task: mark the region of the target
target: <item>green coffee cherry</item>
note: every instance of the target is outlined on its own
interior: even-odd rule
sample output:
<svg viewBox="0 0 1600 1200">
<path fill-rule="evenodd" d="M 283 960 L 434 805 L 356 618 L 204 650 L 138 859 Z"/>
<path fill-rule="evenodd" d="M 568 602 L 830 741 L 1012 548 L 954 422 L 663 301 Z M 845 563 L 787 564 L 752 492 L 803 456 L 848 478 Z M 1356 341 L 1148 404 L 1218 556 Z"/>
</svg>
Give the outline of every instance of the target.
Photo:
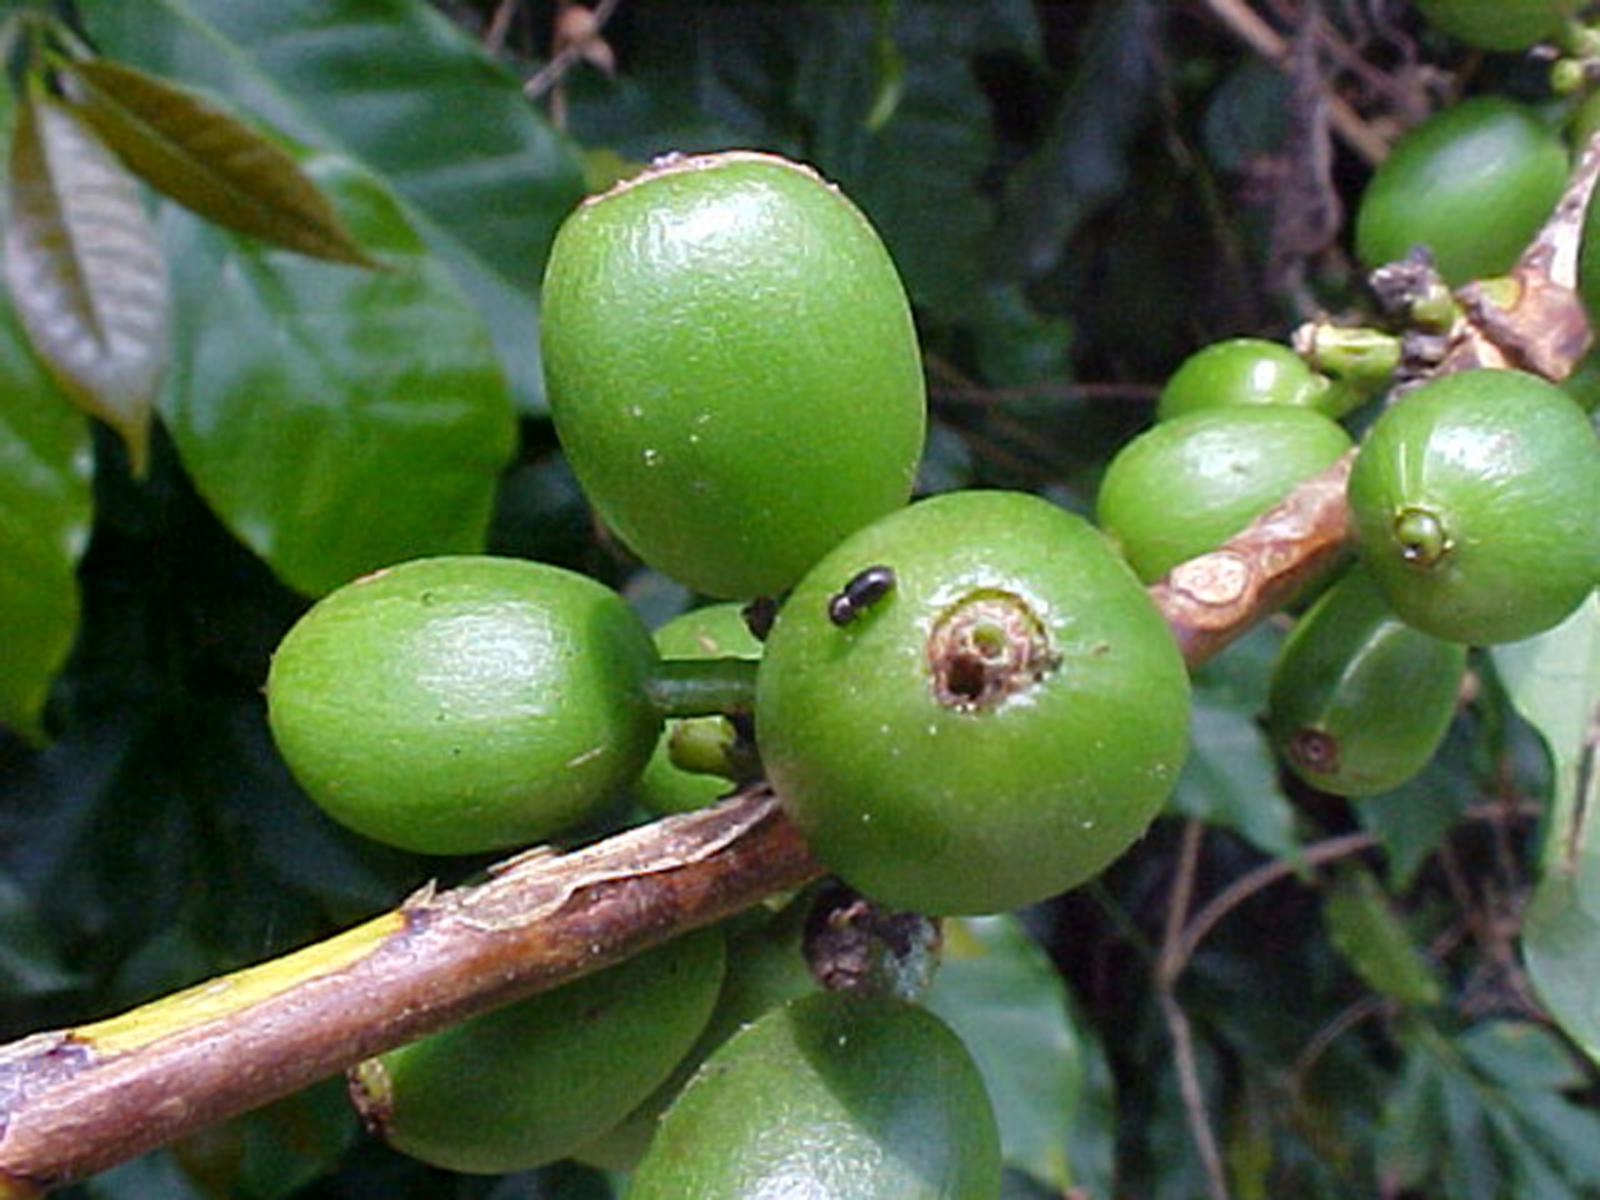
<svg viewBox="0 0 1600 1200">
<path fill-rule="evenodd" d="M 723 762 L 736 737 L 731 721 L 721 715 L 668 720 L 662 736 L 640 778 L 636 790 L 642 806 L 660 815 L 701 808 L 728 794 L 733 785 L 726 777 L 685 769 L 674 762 L 674 742 L 682 753 L 686 743 L 710 746 L 708 757 L 714 761 L 720 749 Z M 713 659 L 729 657 L 759 660 L 763 646 L 750 633 L 738 603 L 709 606 L 678 615 L 655 632 L 654 641 L 663 659 Z"/>
<path fill-rule="evenodd" d="M 1200 411 L 1159 423 L 1125 445 L 1108 466 L 1097 500 L 1097 521 L 1116 540 L 1142 581 L 1154 581 L 1180 562 L 1215 548 L 1285 496 L 1299 482 L 1330 465 L 1352 445 L 1343 428 L 1315 411 L 1287 407 L 1241 406 Z"/>
<path fill-rule="evenodd" d="M 291 629 L 274 656 L 266 692 L 272 733 L 295 777 L 317 803 L 338 821 L 372 838 L 421 853 L 470 853 L 534 842 L 592 816 L 640 772 L 660 731 L 660 719 L 643 690 L 658 660 L 647 631 L 620 596 L 590 578 L 547 565 L 512 559 L 453 557 L 412 562 L 362 578 L 323 598 Z"/>
<path fill-rule="evenodd" d="M 1097 874 L 1142 834 L 1174 784 L 1187 747 L 1188 693 L 1186 670 L 1166 624 L 1104 538 L 1084 521 L 1033 496 L 999 491 L 939 495 L 890 516 L 846 540 L 806 575 L 779 613 L 757 676 L 757 734 L 770 781 L 822 861 L 858 890 L 892 907 L 930 913 L 992 912 L 1017 907 L 1065 890 Z M 891 567 L 896 585 L 843 625 L 830 618 L 830 601 L 862 570 Z"/>
<path fill-rule="evenodd" d="M 1517 371 L 1478 370 L 1440 378 L 1407 395 L 1376 422 L 1365 439 L 1350 477 L 1349 496 L 1361 556 L 1392 609 L 1415 628 L 1447 640 L 1479 645 L 1527 638 L 1559 623 L 1600 583 L 1600 443 L 1586 415 L 1558 387 Z"/>
<path fill-rule="evenodd" d="M 864 215 L 812 171 L 772 155 L 736 152 L 667 160 L 580 207 L 557 235 L 546 272 L 541 325 L 546 382 L 558 435 L 583 488 L 606 521 L 642 559 L 701 593 L 726 598 L 778 594 L 844 535 L 904 504 L 912 486 L 925 428 L 923 375 L 910 309 L 893 264 Z"/>
<path fill-rule="evenodd" d="M 1395 617 L 1367 572 L 1357 566 L 1326 592 L 1298 623 L 1284 645 L 1275 666 L 1270 691 L 1268 729 L 1277 752 L 1299 777 L 1320 790 L 1346 796 L 1366 796 L 1389 790 L 1409 780 L 1428 764 L 1444 737 L 1454 713 L 1466 667 L 1467 647 L 1424 634 Z"/>
<path fill-rule="evenodd" d="M 424 1161 L 456 1171 L 491 1174 L 522 1170 L 564 1157 L 620 1121 L 665 1079 L 705 1027 L 723 978 L 724 948 L 721 933 L 709 929 L 689 935 L 606 970 L 485 1015 L 363 1063 L 351 1073 L 351 1092 L 364 1117 L 394 1148 Z"/>
<path fill-rule="evenodd" d="M 773 1010 L 732 1037 L 703 1066 L 664 1118 L 626 1193 L 630 1200 L 751 1200 L 755 1197 L 848 1197 L 852 1200 L 995 1200 L 1000 1193 L 1001 1159 L 994 1114 L 976 1067 L 958 1038 L 932 1014 L 898 1000 L 820 993 Z"/>
<path fill-rule="evenodd" d="M 645 1152 L 663 1115 L 706 1059 L 739 1030 L 784 1003 L 817 992 L 819 985 L 807 966 L 802 939 L 813 899 L 809 891 L 764 922 L 742 925 L 727 934 L 727 967 L 717 1002 L 702 1034 L 664 1083 L 618 1126 L 573 1153 L 579 1160 L 613 1170 L 633 1170 Z"/>
<path fill-rule="evenodd" d="M 1167 381 L 1158 398 L 1156 416 L 1163 421 L 1194 412 L 1237 405 L 1271 405 L 1318 408 L 1328 400 L 1333 381 L 1313 371 L 1297 353 L 1282 344 L 1254 338 L 1236 338 L 1210 344 L 1187 358 Z"/>
<path fill-rule="evenodd" d="M 1433 116 L 1401 137 L 1365 189 L 1356 217 L 1356 246 L 1360 258 L 1369 268 L 1402 258 L 1416 245 L 1428 245 L 1443 277 L 1452 285 L 1507 272 L 1553 209 L 1565 184 L 1569 157 L 1558 135 L 1530 110 L 1502 97 L 1482 96 L 1466 100 Z"/>
<path fill-rule="evenodd" d="M 1470 45 L 1490 50 L 1507 51 L 1525 50 L 1540 41 L 1555 37 L 1569 18 L 1581 5 L 1581 0 L 1416 0 L 1416 5 L 1433 26 Z"/>
</svg>

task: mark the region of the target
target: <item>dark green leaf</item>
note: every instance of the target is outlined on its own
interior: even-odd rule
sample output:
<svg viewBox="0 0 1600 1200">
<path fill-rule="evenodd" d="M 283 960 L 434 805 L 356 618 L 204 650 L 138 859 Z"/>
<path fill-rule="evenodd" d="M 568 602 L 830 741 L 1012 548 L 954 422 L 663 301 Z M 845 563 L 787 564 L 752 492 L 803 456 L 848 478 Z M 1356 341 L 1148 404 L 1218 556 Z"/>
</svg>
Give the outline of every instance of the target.
<svg viewBox="0 0 1600 1200">
<path fill-rule="evenodd" d="M 206 96 L 131 67 L 102 60 L 86 60 L 67 66 L 77 110 L 126 165 L 154 188 L 215 223 L 314 257 L 369 266 L 374 265 L 351 239 L 331 205 L 284 150 Z"/>
<path fill-rule="evenodd" d="M 1442 987 L 1430 962 L 1421 955 L 1408 931 L 1391 908 L 1387 895 L 1372 874 L 1359 867 L 1346 867 L 1325 896 L 1324 911 L 1332 943 L 1367 984 L 1378 992 L 1407 1004 L 1434 1005 L 1441 1001 Z"/>
<path fill-rule="evenodd" d="M 1292 84 L 1287 74 L 1275 63 L 1252 57 L 1233 70 L 1211 96 L 1200 127 L 1208 160 L 1216 170 L 1232 174 L 1242 174 L 1263 157 L 1281 152 L 1290 130 L 1293 107 Z"/>
<path fill-rule="evenodd" d="M 1423 865 L 1442 844 L 1479 789 L 1470 766 L 1471 747 L 1480 730 L 1474 723 L 1457 719 L 1448 732 L 1443 745 L 1420 774 L 1394 790 L 1355 801 L 1351 808 L 1364 829 L 1378 838 L 1387 856 L 1389 885 L 1397 892 L 1408 888 Z"/>
<path fill-rule="evenodd" d="M 63 991 L 78 984 L 78 978 L 65 967 L 41 926 L 31 900 L 7 873 L 0 871 L 0 994 L 12 999 Z"/>
<path fill-rule="evenodd" d="M 1418 1021 L 1400 1027 L 1405 1063 L 1398 1088 L 1390 1096 L 1380 1137 L 1380 1169 L 1401 1187 L 1423 1187 L 1429 1180 L 1440 1180 L 1448 1197 L 1548 1196 L 1562 1198 L 1592 1195 L 1600 1176 L 1600 1116 L 1561 1093 L 1575 1081 L 1572 1059 L 1549 1032 L 1521 1022 L 1495 1021 L 1455 1034 Z"/>
<path fill-rule="evenodd" d="M 1047 380 L 1056 384 L 1067 381 L 1070 364 L 1071 323 L 1036 312 L 1020 286 L 1009 283 L 989 285 L 983 289 L 973 320 L 974 361 L 985 382 L 1012 387 Z"/>
<path fill-rule="evenodd" d="M 1174 810 L 1233 831 L 1268 854 L 1281 857 L 1295 853 L 1299 845 L 1293 810 L 1282 791 L 1270 746 L 1254 718 L 1264 706 L 1272 664 L 1283 638 L 1280 631 L 1262 626 L 1194 673 L 1191 752 L 1170 805 Z"/>
<path fill-rule="evenodd" d="M 1505 1194 L 1504 1179 L 1493 1151 L 1493 1144 L 1487 1134 L 1487 1115 L 1472 1080 L 1460 1072 L 1446 1070 L 1440 1074 L 1443 1116 L 1449 1146 L 1442 1156 L 1442 1173 L 1448 1195 L 1454 1200 L 1492 1200 Z"/>
<path fill-rule="evenodd" d="M 1385 1100 L 1376 1148 L 1380 1172 L 1403 1189 L 1421 1184 L 1432 1172 L 1435 1154 L 1444 1137 L 1441 1115 L 1442 1100 L 1439 1076 L 1431 1057 L 1413 1049 L 1406 1057 L 1399 1079 Z"/>
<path fill-rule="evenodd" d="M 1477 1070 L 1508 1088 L 1555 1091 L 1572 1090 L 1582 1087 L 1587 1082 L 1585 1074 L 1565 1044 L 1549 1030 L 1538 1024 L 1507 1019 L 1488 1022 L 1468 1030 L 1458 1040 L 1461 1051 Z"/>
<path fill-rule="evenodd" d="M 582 170 L 572 147 L 523 99 L 517 79 L 493 63 L 475 43 L 421 0 L 280 0 L 267 4 L 242 4 L 234 0 L 85 0 L 78 8 L 105 53 L 171 79 L 207 87 L 304 144 L 348 153 L 383 175 L 415 211 L 409 218 L 451 270 L 485 320 L 520 404 L 528 411 L 544 410 L 537 335 L 537 296 L 545 258 L 558 223 L 582 195 Z"/>
<path fill-rule="evenodd" d="M 173 385 L 162 398 L 163 413 L 201 493 L 232 530 L 294 588 L 318 594 L 376 567 L 418 555 L 479 550 L 483 544 L 496 477 L 511 448 L 514 429 L 508 395 L 480 320 L 410 225 L 391 193 L 378 179 L 344 160 L 323 157 L 307 164 L 308 174 L 333 198 L 356 237 L 393 268 L 376 274 L 244 244 L 174 207 L 163 215 L 163 231 L 173 263 L 179 334 Z"/>
<path fill-rule="evenodd" d="M 1177 811 L 1235 832 L 1269 855 L 1282 858 L 1295 854 L 1299 846 L 1293 811 L 1281 789 L 1274 758 L 1262 732 L 1253 719 L 1229 703 L 1216 703 L 1205 689 L 1197 686 L 1193 697 L 1191 750 L 1170 805 Z"/>
<path fill-rule="evenodd" d="M 1085 1172 L 1068 1159 L 1068 1146 L 1082 1110 L 1107 1098 L 1086 1094 L 1086 1054 L 1093 1052 L 1092 1035 L 1073 1019 L 1062 979 L 1012 915 L 952 920 L 947 925 L 943 965 L 923 1003 L 947 1021 L 971 1051 L 985 1079 L 1001 1127 L 1004 1162 L 1058 1189 L 1066 1189 Z M 1104 1154 L 1110 1156 L 1109 1129 Z"/>
<path fill-rule="evenodd" d="M 1159 55 L 1164 6 L 1145 0 L 1124 0 L 1096 6 L 1074 82 L 1061 102 L 1041 148 L 1008 179 L 994 250 L 1006 273 L 1031 277 L 1045 274 L 1060 260 L 1067 243 L 1087 219 L 1122 195 L 1129 182 L 1138 136 L 1155 110 L 1160 82 Z"/>
<path fill-rule="evenodd" d="M 880 122 L 885 76 L 877 16 L 871 5 L 820 3 L 730 5 L 713 0 L 640 8 L 635 17 L 640 54 L 621 84 L 574 98 L 573 127 L 588 144 L 603 144 L 641 161 L 668 150 L 704 150 L 751 144 L 809 160 L 865 210 L 889 246 L 915 304 L 945 318 L 971 311 L 985 273 L 984 239 L 994 221 L 993 203 L 982 179 L 995 154 L 992 107 L 972 67 L 978 55 L 1036 56 L 1041 42 L 1037 12 L 1016 0 L 979 0 L 960 5 L 909 3 L 895 5 L 888 35 L 904 68 L 891 114 Z"/>
<path fill-rule="evenodd" d="M 143 209 L 136 182 L 77 117 L 59 102 L 37 93 L 22 101 L 12 140 L 9 171 L 9 208 L 5 236 L 5 272 L 11 295 L 32 345 L 76 402 L 117 429 L 127 443 L 136 474 L 144 469 L 152 400 L 167 363 L 169 288 L 158 242 Z"/>
<path fill-rule="evenodd" d="M 76 632 L 79 604 L 75 568 L 87 540 L 90 515 L 90 452 L 88 423 L 72 406 L 30 353 L 10 305 L 0 298 L 0 644 L 7 648 L 0 660 L 0 722 L 31 738 L 41 738 L 40 716 L 49 684 L 67 656 Z"/>
<path fill-rule="evenodd" d="M 1591 1196 L 1600 1184 L 1600 1115 L 1580 1100 L 1571 1100 L 1551 1090 L 1529 1088 L 1516 1091 L 1514 1101 L 1514 1115 L 1529 1145 L 1538 1149 L 1556 1172 L 1583 1189 L 1580 1194 Z"/>
</svg>

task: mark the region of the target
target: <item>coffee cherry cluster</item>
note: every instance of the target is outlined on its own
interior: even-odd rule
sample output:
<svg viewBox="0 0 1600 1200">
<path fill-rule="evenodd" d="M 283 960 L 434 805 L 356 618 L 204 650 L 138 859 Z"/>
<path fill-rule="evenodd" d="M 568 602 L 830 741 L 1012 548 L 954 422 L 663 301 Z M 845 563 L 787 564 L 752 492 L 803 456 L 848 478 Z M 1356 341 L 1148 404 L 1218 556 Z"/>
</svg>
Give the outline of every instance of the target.
<svg viewBox="0 0 1600 1200">
<path fill-rule="evenodd" d="M 873 901 L 925 914 L 991 913 L 1034 903 L 1095 877 L 1141 836 L 1173 790 L 1188 747 L 1189 680 L 1175 640 L 1142 584 L 1219 545 L 1354 445 L 1337 420 L 1370 399 L 1370 382 L 1330 378 L 1279 345 L 1240 338 L 1198 353 L 1168 383 L 1153 425 L 1110 464 L 1097 503 L 1098 526 L 1030 494 L 973 491 L 908 502 L 926 420 L 916 335 L 895 269 L 861 212 L 809 169 L 763 153 L 671 158 L 581 207 L 559 234 L 547 273 L 542 343 L 553 415 L 564 448 L 598 513 L 640 560 L 723 604 L 691 612 L 650 636 L 616 592 L 546 564 L 477 557 L 413 562 L 350 584 L 315 606 L 282 643 L 268 685 L 272 729 L 296 777 L 332 816 L 364 834 L 422 853 L 488 852 L 569 831 L 629 792 L 651 813 L 681 812 L 764 777 L 825 865 Z M 512 1171 L 568 1155 L 637 1171 L 631 1196 L 750 1197 L 787 1180 L 801 1194 L 870 1196 L 997 1197 L 1001 1176 L 993 1114 L 966 1050 L 935 1018 L 901 998 L 818 994 L 795 949 L 802 921 L 791 915 L 705 933 L 371 1061 L 352 1077 L 363 1112 L 401 1150 L 460 1171 Z M 1384 412 L 1361 443 L 1349 490 L 1359 561 L 1302 616 L 1275 670 L 1267 726 L 1287 766 L 1315 788 L 1355 797 L 1395 787 L 1427 763 L 1452 719 L 1469 645 L 1535 635 L 1583 604 L 1600 579 L 1600 449 L 1585 414 L 1553 384 L 1513 371 L 1477 371 L 1430 382 Z M 1357 238 L 1366 255 L 1434 236 L 1394 208 L 1392 178 L 1433 171 L 1443 143 L 1523 137 L 1528 163 L 1493 204 L 1546 211 L 1544 156 L 1520 117 L 1474 108 L 1402 149 L 1373 186 Z M 1441 239 L 1434 249 L 1447 277 L 1510 265 L 1462 258 Z"/>
</svg>

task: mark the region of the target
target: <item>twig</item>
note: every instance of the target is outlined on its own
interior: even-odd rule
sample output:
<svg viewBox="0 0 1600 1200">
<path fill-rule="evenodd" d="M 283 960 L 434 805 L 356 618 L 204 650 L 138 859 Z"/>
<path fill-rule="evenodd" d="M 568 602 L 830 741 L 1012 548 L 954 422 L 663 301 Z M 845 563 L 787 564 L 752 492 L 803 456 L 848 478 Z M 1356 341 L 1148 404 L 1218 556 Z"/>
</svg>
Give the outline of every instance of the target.
<svg viewBox="0 0 1600 1200">
<path fill-rule="evenodd" d="M 1205 1172 L 1211 1200 L 1230 1200 L 1220 1149 L 1210 1122 L 1197 1064 L 1190 1021 L 1174 994 L 1174 983 L 1180 970 L 1172 969 L 1175 951 L 1188 916 L 1205 827 L 1199 818 L 1189 818 L 1184 827 L 1176 874 L 1169 896 L 1162 947 L 1155 973 L 1161 1008 L 1174 1049 L 1174 1059 L 1190 1133 Z"/>
<path fill-rule="evenodd" d="M 87 1027 L 34 1035 L 0 1048 L 0 1200 L 19 1200 L 91 1173 L 300 1088 L 427 1032 L 585 974 L 807 881 L 822 870 L 769 794 L 755 794 L 625 833 L 571 854 L 537 853 L 512 859 L 486 883 L 437 894 L 427 887 L 396 910 L 322 943 Z"/>
<path fill-rule="evenodd" d="M 1198 865 L 1199 851 L 1205 830 L 1204 821 L 1191 817 L 1185 822 L 1179 854 L 1178 866 L 1168 901 L 1161 952 L 1156 971 L 1159 983 L 1167 987 L 1181 974 L 1182 964 L 1177 952 L 1189 915 Z"/>
<path fill-rule="evenodd" d="M 1205 0 L 1206 5 L 1226 28 L 1260 55 L 1286 71 L 1291 67 L 1292 51 L 1286 40 L 1260 17 L 1244 0 Z M 1331 126 L 1353 151 L 1370 165 L 1376 165 L 1388 157 L 1389 145 L 1344 99 L 1330 92 L 1325 96 Z"/>
<path fill-rule="evenodd" d="M 1304 1082 L 1313 1070 L 1323 1054 L 1341 1037 L 1359 1024 L 1386 1011 L 1390 1003 L 1386 997 L 1375 995 L 1368 995 L 1350 1005 L 1316 1032 L 1296 1056 L 1289 1075 L 1290 1092 L 1298 1101 L 1304 1089 Z"/>
<path fill-rule="evenodd" d="M 1320 865 L 1362 852 L 1378 845 L 1377 837 L 1368 833 L 1354 833 L 1328 839 L 1307 847 L 1295 858 L 1275 859 L 1238 878 L 1209 901 L 1187 925 L 1173 953 L 1172 973 L 1174 980 L 1184 970 L 1199 945 L 1219 922 L 1252 895 L 1307 866 Z"/>
<path fill-rule="evenodd" d="M 272 1100 L 378 1053 L 468 1017 L 581 976 L 804 882 L 822 870 L 770 795 L 750 795 L 707 811 L 669 818 L 567 855 L 546 853 L 512 859 L 488 883 L 435 895 L 427 890 L 386 916 L 312 947 L 94 1025 L 34 1035 L 0 1048 L 0 1200 L 28 1198 Z M 1224 547 L 1248 597 L 1195 627 L 1193 599 L 1163 584 L 1149 591 L 1192 667 L 1273 610 L 1290 576 L 1301 582 L 1336 558 L 1348 525 L 1342 507 L 1327 504 L 1328 482 L 1318 475 Z M 1295 528 L 1310 548 L 1303 551 L 1282 541 Z"/>
<path fill-rule="evenodd" d="M 1205 1113 L 1203 1090 L 1199 1076 L 1190 1022 L 1169 988 L 1163 986 L 1160 990 L 1161 1009 L 1174 1049 L 1174 1064 L 1178 1074 L 1180 1088 L 1191 1133 L 1202 1162 L 1212 1200 L 1229 1200 L 1229 1193 L 1220 1152 Z"/>
<path fill-rule="evenodd" d="M 535 99 L 557 84 L 565 73 L 584 54 L 584 46 L 574 42 L 563 47 L 537 72 L 523 86 L 523 92 L 530 99 Z M 621 0 L 600 0 L 593 10 L 593 28 L 596 33 L 603 28 L 619 4 Z"/>
<path fill-rule="evenodd" d="M 484 36 L 485 47 L 491 55 L 497 54 L 503 49 L 515 11 L 522 0 L 498 0 L 497 4 Z"/>
<path fill-rule="evenodd" d="M 1039 398 L 1068 400 L 1085 399 L 1103 399 L 1153 402 L 1159 395 L 1160 385 L 1150 383 L 1103 381 L 1085 383 L 1059 380 L 1041 380 L 1034 383 L 996 386 L 986 386 L 975 381 L 949 361 L 936 354 L 928 353 L 923 356 L 927 375 L 940 377 L 943 382 L 930 382 L 929 395 L 939 400 L 981 405 L 994 405 L 1012 400 Z"/>
<path fill-rule="evenodd" d="M 1355 453 L 1352 449 L 1327 469 L 1302 483 L 1280 503 L 1216 550 L 1179 564 L 1149 590 L 1171 625 L 1188 662 L 1208 660 L 1255 623 L 1262 613 L 1276 610 L 1346 555 L 1349 539 L 1349 517 L 1344 491 Z"/>
</svg>

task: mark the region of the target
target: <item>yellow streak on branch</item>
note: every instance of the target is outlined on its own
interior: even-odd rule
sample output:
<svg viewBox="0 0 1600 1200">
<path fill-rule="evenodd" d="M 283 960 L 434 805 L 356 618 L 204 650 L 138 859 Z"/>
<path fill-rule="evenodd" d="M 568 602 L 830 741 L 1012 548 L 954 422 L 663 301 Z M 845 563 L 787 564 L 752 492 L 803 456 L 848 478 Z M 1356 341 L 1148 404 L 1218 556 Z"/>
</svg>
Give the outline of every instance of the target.
<svg viewBox="0 0 1600 1200">
<path fill-rule="evenodd" d="M 69 1031 L 70 1038 L 98 1055 L 111 1057 L 138 1049 L 170 1035 L 233 1016 L 275 996 L 344 969 L 372 952 L 385 939 L 405 926 L 403 911 L 393 911 L 318 943 L 284 956 L 195 986 L 120 1015 Z M 0 1180 L 0 1200 L 11 1199 Z"/>
</svg>

